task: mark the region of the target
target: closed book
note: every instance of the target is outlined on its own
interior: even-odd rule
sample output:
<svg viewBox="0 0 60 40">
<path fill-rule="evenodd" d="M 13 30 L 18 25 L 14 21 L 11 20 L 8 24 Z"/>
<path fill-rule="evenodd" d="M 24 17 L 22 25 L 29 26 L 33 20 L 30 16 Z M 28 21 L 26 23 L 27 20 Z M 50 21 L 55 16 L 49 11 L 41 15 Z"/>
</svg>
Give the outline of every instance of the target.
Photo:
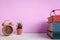
<svg viewBox="0 0 60 40">
<path fill-rule="evenodd" d="M 60 22 L 51 22 L 53 23 L 48 23 L 49 27 L 48 25 L 48 30 L 56 32 L 60 32 Z"/>
<path fill-rule="evenodd" d="M 50 31 L 47 33 L 50 38 L 55 39 L 60 39 L 60 32 L 50 32 Z"/>
<path fill-rule="evenodd" d="M 60 32 L 53 32 L 53 39 L 60 39 Z"/>
<path fill-rule="evenodd" d="M 53 31 L 56 32 L 60 32 L 60 22 L 53 22 Z"/>
<path fill-rule="evenodd" d="M 48 18 L 48 22 L 60 22 L 60 15 L 56 15 L 52 16 Z"/>
</svg>

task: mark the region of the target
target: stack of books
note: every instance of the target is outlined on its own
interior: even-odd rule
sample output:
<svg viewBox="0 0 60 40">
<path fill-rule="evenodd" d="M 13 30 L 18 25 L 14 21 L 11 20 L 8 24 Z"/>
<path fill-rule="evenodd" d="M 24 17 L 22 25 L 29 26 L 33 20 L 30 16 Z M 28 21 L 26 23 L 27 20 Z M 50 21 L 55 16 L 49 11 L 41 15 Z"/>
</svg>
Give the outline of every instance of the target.
<svg viewBox="0 0 60 40">
<path fill-rule="evenodd" d="M 60 15 L 55 15 L 48 18 L 48 27 L 49 25 L 48 30 L 48 34 L 47 32 L 48 36 L 49 36 L 54 39 L 60 39 Z"/>
</svg>

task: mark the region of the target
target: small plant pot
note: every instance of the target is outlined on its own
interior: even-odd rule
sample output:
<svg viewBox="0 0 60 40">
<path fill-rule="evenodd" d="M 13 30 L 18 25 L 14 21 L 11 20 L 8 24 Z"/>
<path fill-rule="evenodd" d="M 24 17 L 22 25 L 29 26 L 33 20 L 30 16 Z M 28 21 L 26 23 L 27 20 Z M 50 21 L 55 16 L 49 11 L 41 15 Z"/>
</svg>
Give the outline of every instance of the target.
<svg viewBox="0 0 60 40">
<path fill-rule="evenodd" d="M 22 33 L 22 29 L 21 28 L 17 28 L 17 35 L 21 35 Z"/>
</svg>

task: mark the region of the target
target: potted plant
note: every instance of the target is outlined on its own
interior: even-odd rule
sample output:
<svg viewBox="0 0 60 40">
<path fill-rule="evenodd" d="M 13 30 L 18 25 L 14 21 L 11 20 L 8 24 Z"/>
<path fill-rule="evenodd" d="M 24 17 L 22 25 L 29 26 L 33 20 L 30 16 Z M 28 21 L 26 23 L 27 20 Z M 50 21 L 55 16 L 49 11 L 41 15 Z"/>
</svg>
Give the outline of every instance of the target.
<svg viewBox="0 0 60 40">
<path fill-rule="evenodd" d="M 22 25 L 23 24 L 19 23 L 17 25 L 17 35 L 21 35 L 22 33 Z"/>
</svg>

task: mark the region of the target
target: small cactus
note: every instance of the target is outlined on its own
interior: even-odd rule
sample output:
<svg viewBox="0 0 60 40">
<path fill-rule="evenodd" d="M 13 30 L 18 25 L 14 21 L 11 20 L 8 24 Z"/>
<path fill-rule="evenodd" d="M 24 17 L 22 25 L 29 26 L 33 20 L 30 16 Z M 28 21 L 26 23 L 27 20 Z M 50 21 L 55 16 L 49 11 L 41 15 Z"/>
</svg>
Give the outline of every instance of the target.
<svg viewBox="0 0 60 40">
<path fill-rule="evenodd" d="M 22 25 L 23 24 L 19 23 L 17 25 L 18 30 L 19 28 L 22 29 Z"/>
</svg>

